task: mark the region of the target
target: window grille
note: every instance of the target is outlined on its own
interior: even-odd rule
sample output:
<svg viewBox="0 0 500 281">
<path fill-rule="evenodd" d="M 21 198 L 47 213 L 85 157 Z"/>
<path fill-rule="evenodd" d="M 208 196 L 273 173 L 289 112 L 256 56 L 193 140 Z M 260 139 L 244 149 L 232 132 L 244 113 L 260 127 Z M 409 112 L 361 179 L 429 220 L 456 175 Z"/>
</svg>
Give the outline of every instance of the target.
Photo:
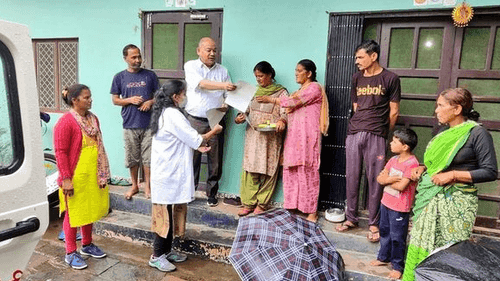
<svg viewBox="0 0 500 281">
<path fill-rule="evenodd" d="M 37 84 L 39 98 L 40 108 L 45 111 L 54 111 L 56 112 L 68 110 L 68 106 L 62 101 L 60 95 L 63 88 L 78 83 L 78 43 L 77 39 L 33 39 L 35 55 L 35 60 Z"/>
<path fill-rule="evenodd" d="M 77 66 L 78 48 L 78 42 L 62 42 L 59 44 L 60 50 L 60 55 L 59 59 L 60 69 L 60 80 L 59 86 L 61 90 L 65 87 L 68 87 L 78 82 L 77 76 L 78 64 Z M 63 101 L 60 106 L 65 109 L 70 109 Z"/>
<path fill-rule="evenodd" d="M 41 43 L 37 44 L 37 55 L 36 59 L 37 71 L 37 82 L 39 97 L 40 107 L 47 108 L 56 108 L 55 90 L 55 69 L 54 65 L 55 47 L 55 43 L 51 42 Z"/>
</svg>

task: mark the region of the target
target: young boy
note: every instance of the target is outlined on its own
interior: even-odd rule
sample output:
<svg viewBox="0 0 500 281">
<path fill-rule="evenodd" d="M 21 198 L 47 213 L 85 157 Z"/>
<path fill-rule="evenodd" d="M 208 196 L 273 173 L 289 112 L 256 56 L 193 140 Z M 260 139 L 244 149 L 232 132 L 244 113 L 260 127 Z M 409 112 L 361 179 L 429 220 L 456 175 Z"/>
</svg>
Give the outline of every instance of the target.
<svg viewBox="0 0 500 281">
<path fill-rule="evenodd" d="M 417 158 L 413 155 L 412 150 L 416 147 L 418 140 L 416 133 L 410 129 L 401 129 L 394 132 L 393 138 L 390 144 L 391 152 L 397 155 L 389 160 L 384 169 L 376 179 L 380 184 L 385 186 L 380 209 L 380 248 L 377 259 L 371 262 L 372 266 L 386 265 L 390 262 L 393 268 L 388 277 L 393 280 L 401 277 L 404 267 L 404 258 L 408 228 L 409 216 L 415 193 L 416 182 L 410 181 L 412 169 L 419 166 Z"/>
</svg>

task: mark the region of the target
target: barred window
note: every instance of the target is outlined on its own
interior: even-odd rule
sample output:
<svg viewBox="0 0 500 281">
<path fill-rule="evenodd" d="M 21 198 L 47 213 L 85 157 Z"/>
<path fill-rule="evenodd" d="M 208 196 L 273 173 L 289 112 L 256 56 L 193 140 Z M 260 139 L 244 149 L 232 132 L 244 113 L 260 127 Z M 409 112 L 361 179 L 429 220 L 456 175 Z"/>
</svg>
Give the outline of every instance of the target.
<svg viewBox="0 0 500 281">
<path fill-rule="evenodd" d="M 69 86 L 78 82 L 78 39 L 74 38 L 66 39 L 33 39 L 33 45 L 35 62 L 37 85 L 39 99 L 40 109 L 44 111 L 55 112 L 65 111 L 69 109 L 67 105 L 61 100 L 61 92 L 64 87 Z"/>
</svg>

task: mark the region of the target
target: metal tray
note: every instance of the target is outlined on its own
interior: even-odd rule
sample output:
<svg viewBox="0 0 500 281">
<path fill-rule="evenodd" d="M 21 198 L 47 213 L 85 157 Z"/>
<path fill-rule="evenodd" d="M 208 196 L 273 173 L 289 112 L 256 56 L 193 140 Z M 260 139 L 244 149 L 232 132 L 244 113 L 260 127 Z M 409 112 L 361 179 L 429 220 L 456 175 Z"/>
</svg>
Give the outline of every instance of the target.
<svg viewBox="0 0 500 281">
<path fill-rule="evenodd" d="M 262 127 L 258 127 L 257 126 L 256 131 L 265 132 L 272 132 L 276 131 L 276 127 L 268 127 L 260 128 Z"/>
</svg>

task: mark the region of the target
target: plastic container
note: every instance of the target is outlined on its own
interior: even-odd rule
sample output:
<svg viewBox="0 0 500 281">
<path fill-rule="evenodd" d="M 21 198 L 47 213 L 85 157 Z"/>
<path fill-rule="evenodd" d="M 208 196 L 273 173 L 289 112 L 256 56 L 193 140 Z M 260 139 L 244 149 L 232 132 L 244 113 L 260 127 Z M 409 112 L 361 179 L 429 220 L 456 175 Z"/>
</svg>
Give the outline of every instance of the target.
<svg viewBox="0 0 500 281">
<path fill-rule="evenodd" d="M 345 214 L 344 210 L 337 208 L 331 208 L 325 211 L 325 219 L 331 222 L 337 222 L 335 223 L 343 222 L 345 219 Z"/>
</svg>

